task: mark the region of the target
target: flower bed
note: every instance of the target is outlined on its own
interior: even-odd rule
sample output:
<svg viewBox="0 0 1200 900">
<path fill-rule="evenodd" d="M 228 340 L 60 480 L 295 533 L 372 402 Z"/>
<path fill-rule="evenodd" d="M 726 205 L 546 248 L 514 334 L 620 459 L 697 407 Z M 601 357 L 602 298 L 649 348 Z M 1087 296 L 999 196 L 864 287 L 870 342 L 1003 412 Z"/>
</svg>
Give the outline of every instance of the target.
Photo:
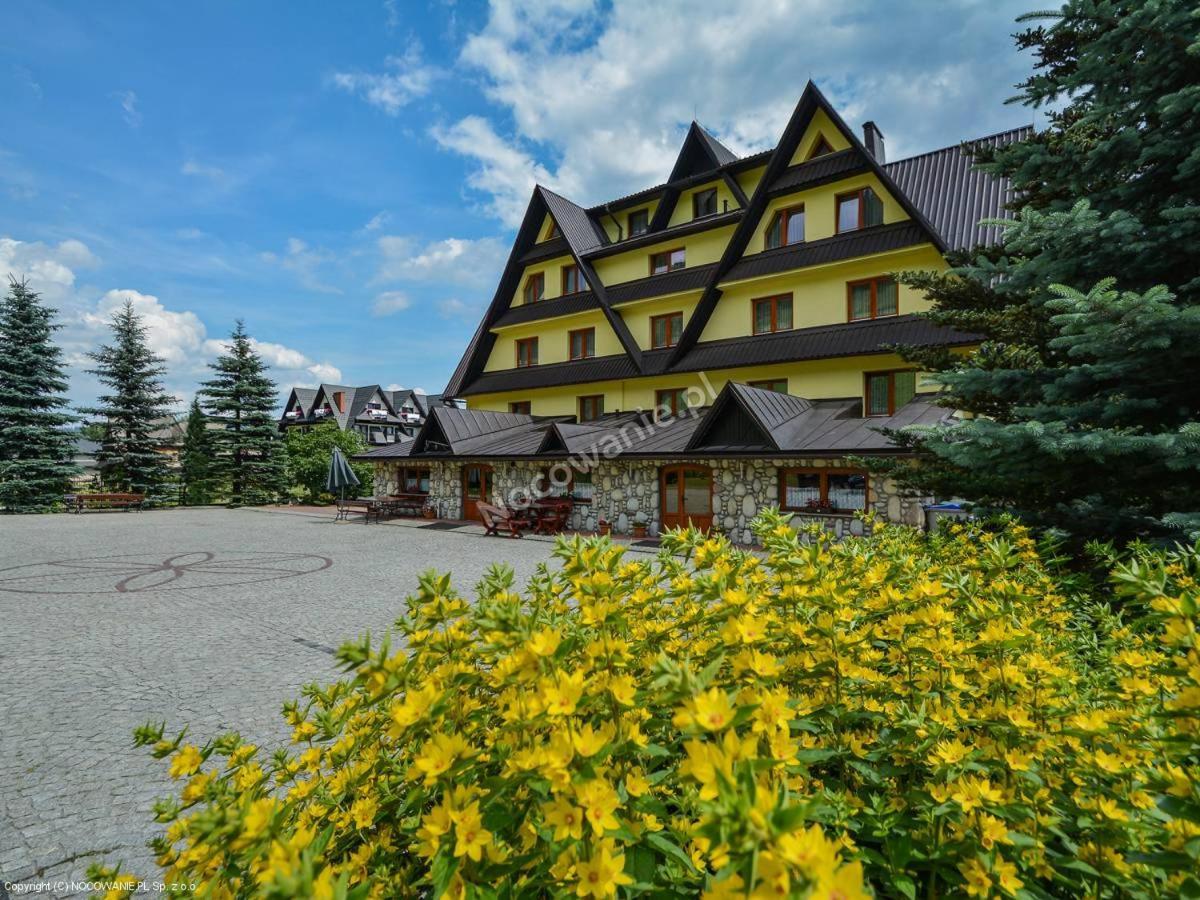
<svg viewBox="0 0 1200 900">
<path fill-rule="evenodd" d="M 614 894 L 851 898 L 871 896 L 1174 896 L 1198 890 L 1200 683 L 1194 555 L 1143 556 L 1115 574 L 1126 612 L 1067 597 L 1021 528 L 995 533 L 957 526 L 934 538 L 893 526 L 839 544 L 814 534 L 808 544 L 778 514 L 767 512 L 754 525 L 767 559 L 695 533 L 668 535 L 663 543 L 687 555 L 632 559 L 602 538 L 559 541 L 560 572 L 540 574 L 519 594 L 507 569 L 495 567 L 470 603 L 453 590 L 449 575 L 428 574 L 408 600 L 393 643 L 356 642 L 339 651 L 349 675 L 284 706 L 295 748 L 268 758 L 232 734 L 200 748 L 148 726 L 137 736 L 183 781 L 181 796 L 158 804 L 166 832 L 155 846 L 168 881 L 209 886 L 214 896 L 608 896 Z"/>
</svg>

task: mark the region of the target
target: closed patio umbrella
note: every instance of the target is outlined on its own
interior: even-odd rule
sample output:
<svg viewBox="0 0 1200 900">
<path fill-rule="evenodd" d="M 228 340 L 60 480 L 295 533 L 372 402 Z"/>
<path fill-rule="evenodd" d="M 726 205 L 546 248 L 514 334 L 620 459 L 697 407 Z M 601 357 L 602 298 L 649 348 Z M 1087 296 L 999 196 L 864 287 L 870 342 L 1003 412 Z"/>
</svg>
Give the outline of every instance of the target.
<svg viewBox="0 0 1200 900">
<path fill-rule="evenodd" d="M 340 497 L 344 499 L 344 491 L 347 486 L 352 487 L 358 486 L 360 482 L 339 447 L 334 447 L 328 471 L 326 487 L 331 493 L 338 491 Z"/>
</svg>

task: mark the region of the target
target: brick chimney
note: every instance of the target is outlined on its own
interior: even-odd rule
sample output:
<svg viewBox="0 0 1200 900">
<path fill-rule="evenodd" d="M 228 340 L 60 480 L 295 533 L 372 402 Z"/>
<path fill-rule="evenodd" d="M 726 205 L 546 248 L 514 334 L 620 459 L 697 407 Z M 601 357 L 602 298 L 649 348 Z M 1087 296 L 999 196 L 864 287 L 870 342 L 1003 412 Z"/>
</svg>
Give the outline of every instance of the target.
<svg viewBox="0 0 1200 900">
<path fill-rule="evenodd" d="M 866 148 L 881 166 L 886 162 L 885 154 L 884 138 L 881 132 L 873 121 L 869 121 L 863 124 L 863 142 Z"/>
</svg>

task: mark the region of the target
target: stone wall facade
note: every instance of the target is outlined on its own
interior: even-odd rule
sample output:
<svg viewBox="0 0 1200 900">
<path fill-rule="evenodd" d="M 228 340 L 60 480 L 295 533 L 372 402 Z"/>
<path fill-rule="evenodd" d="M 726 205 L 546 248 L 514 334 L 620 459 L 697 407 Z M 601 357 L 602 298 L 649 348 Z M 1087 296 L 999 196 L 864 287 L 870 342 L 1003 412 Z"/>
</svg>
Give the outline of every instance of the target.
<svg viewBox="0 0 1200 900">
<path fill-rule="evenodd" d="M 630 534 L 640 514 L 652 536 L 661 529 L 659 478 L 662 467 L 681 464 L 679 458 L 598 460 L 592 472 L 592 502 L 575 504 L 570 526 L 577 531 L 598 531 L 601 519 L 611 523 L 615 534 Z M 686 464 L 710 467 L 713 472 L 713 524 L 737 543 L 754 542 L 748 525 L 761 509 L 779 505 L 779 469 L 795 467 L 820 468 L 845 467 L 843 460 L 816 458 L 770 457 L 762 458 L 689 458 Z M 375 493 L 380 495 L 399 492 L 399 469 L 407 464 L 430 467 L 430 498 L 440 517 L 452 519 L 462 517 L 462 469 L 470 460 L 389 461 L 375 463 Z M 492 466 L 494 475 L 493 500 L 499 506 L 530 494 L 542 473 L 556 465 L 554 461 L 478 460 Z M 923 525 L 922 505 L 930 499 L 902 496 L 891 480 L 874 473 L 869 476 L 868 506 L 883 520 L 917 526 Z M 862 523 L 849 514 L 796 512 L 792 524 L 798 526 L 816 522 L 839 538 L 862 533 Z"/>
</svg>

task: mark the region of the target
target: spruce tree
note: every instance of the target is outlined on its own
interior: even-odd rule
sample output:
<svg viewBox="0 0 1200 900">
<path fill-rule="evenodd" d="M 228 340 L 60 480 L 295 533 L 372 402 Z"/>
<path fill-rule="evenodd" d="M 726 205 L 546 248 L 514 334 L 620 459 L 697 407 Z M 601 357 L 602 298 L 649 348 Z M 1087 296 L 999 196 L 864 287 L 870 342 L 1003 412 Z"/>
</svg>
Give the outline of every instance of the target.
<svg viewBox="0 0 1200 900">
<path fill-rule="evenodd" d="M 157 449 L 158 441 L 152 434 L 159 420 L 168 415 L 174 399 L 164 391 L 161 380 L 166 371 L 165 363 L 149 348 L 146 328 L 128 300 L 113 316 L 110 323 L 113 341 L 88 354 L 97 366 L 87 372 L 96 376 L 108 391 L 101 394 L 96 405 L 80 411 L 97 420 L 104 430 L 96 457 L 102 482 L 110 490 L 144 494 L 150 500 L 166 500 L 171 477 L 167 457 Z"/>
<path fill-rule="evenodd" d="M 1200 299 L 1200 159 L 1195 133 L 1200 114 L 1200 57 L 1190 50 L 1200 33 L 1193 3 L 1175 0 L 1150 3 L 1072 0 L 1058 13 L 1025 17 L 1053 19 L 1017 35 L 1020 47 L 1035 51 L 1035 70 L 1016 99 L 1029 106 L 1063 103 L 1049 115 L 1049 128 L 1024 141 L 978 155 L 981 168 L 1010 177 L 1016 190 L 1015 219 L 1005 231 L 1002 245 L 957 258 L 952 272 L 902 276 L 933 300 L 932 320 L 984 336 L 980 350 L 968 359 L 943 351 L 905 351 L 911 361 L 936 374 L 947 389 L 944 405 L 976 416 L 935 431 L 909 430 L 897 439 L 920 453 L 921 466 L 894 468 L 905 487 L 975 501 L 985 508 L 1015 511 L 1030 522 L 1086 538 L 1180 537 L 1200 524 L 1200 457 L 1197 439 L 1195 373 L 1200 362 L 1195 312 Z"/>
<path fill-rule="evenodd" d="M 205 505 L 214 501 L 213 457 L 214 449 L 207 418 L 201 408 L 198 398 L 194 398 L 189 411 L 183 444 L 180 455 L 180 471 L 183 503 L 187 505 Z"/>
<path fill-rule="evenodd" d="M 54 310 L 42 305 L 38 293 L 30 290 L 26 281 L 9 278 L 9 290 L 0 303 L 0 506 L 9 511 L 32 511 L 52 507 L 69 488 L 71 476 L 80 470 L 72 463 L 75 436 L 63 427 L 77 419 L 66 411 L 68 401 L 63 394 L 68 385 L 61 360 L 61 351 L 51 338 L 61 326 L 53 322 Z"/>
<path fill-rule="evenodd" d="M 220 426 L 210 435 L 215 448 L 214 469 L 228 487 L 231 506 L 268 503 L 276 499 L 286 487 L 286 468 L 285 452 L 278 431 L 275 409 L 278 404 L 277 387 L 267 374 L 267 367 L 254 348 L 240 319 L 230 337 L 230 347 L 210 365 L 216 376 L 203 384 L 199 395 L 204 398 L 205 413 Z"/>
</svg>

